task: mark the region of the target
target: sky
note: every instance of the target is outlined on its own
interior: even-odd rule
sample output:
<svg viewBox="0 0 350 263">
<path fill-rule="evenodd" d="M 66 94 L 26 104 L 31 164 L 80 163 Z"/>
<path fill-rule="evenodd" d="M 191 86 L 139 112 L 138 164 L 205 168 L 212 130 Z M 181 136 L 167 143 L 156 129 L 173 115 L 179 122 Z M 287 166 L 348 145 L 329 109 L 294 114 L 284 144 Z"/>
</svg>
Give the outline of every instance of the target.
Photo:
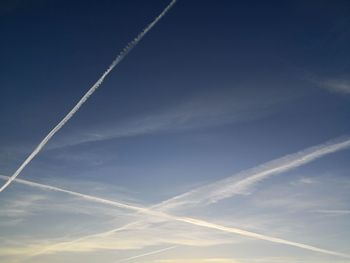
<svg viewBox="0 0 350 263">
<path fill-rule="evenodd" d="M 107 263 L 125 262 L 168 263 L 350 263 L 350 46 L 350 3 L 345 0 L 278 1 L 178 0 L 171 8 L 132 48 L 125 58 L 113 68 L 98 89 L 0 194 L 0 261 L 12 263 L 28 262 Z M 97 81 L 121 51 L 165 9 L 171 1 L 157 0 L 89 0 L 85 1 L 51 0 L 6 0 L 0 2 L 0 79 L 1 83 L 0 110 L 0 187 L 8 180 L 42 140 Z"/>
</svg>

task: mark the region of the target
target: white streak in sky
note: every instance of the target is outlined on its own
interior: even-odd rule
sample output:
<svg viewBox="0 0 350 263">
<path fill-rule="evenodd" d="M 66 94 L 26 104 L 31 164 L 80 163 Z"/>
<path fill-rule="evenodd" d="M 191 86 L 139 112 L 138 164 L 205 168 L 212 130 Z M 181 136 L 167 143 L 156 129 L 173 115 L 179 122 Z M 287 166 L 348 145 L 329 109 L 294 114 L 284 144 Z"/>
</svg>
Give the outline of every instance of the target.
<svg viewBox="0 0 350 263">
<path fill-rule="evenodd" d="M 98 202 L 124 209 L 130 210 L 144 214 L 187 223 L 199 226 L 210 228 L 254 238 L 289 245 L 333 255 L 344 256 L 344 254 L 330 251 L 299 243 L 254 233 L 243 230 L 218 225 L 208 222 L 191 218 L 173 216 L 161 211 L 176 207 L 181 207 L 187 203 L 193 202 L 198 203 L 202 202 L 208 199 L 217 201 L 248 189 L 248 188 L 272 175 L 278 174 L 303 165 L 323 156 L 350 147 L 350 139 L 341 141 L 333 141 L 320 145 L 292 154 L 241 173 L 245 178 L 235 183 L 233 176 L 209 185 L 205 187 L 201 187 L 174 198 L 152 207 L 151 209 L 122 203 L 63 189 L 61 188 L 36 183 L 20 179 L 16 179 L 17 182 L 24 184 L 49 190 L 57 191 L 76 196 L 92 201 Z M 110 231 L 90 236 L 101 236 L 114 233 L 117 229 Z M 125 227 L 132 226 L 132 222 Z M 4 179 L 8 177 L 1 176 L 0 178 Z M 85 239 L 84 237 L 78 240 Z"/>
<path fill-rule="evenodd" d="M 223 199 L 231 197 L 234 195 L 246 193 L 252 187 L 263 180 L 267 179 L 272 176 L 280 174 L 299 167 L 309 163 L 326 155 L 339 151 L 344 150 L 350 147 L 350 139 L 348 138 L 341 140 L 333 140 L 323 144 L 312 147 L 306 149 L 263 164 L 218 181 L 195 189 L 167 200 L 155 207 L 160 208 L 162 211 L 174 208 L 182 208 L 185 206 L 214 203 Z M 237 180 L 237 178 L 242 178 L 241 180 Z"/>
<path fill-rule="evenodd" d="M 65 193 L 74 196 L 82 198 L 91 201 L 104 204 L 109 205 L 123 209 L 132 210 L 136 212 L 145 213 L 149 210 L 149 209 L 126 204 L 124 203 L 109 200 L 77 192 L 68 190 L 61 188 L 44 184 L 42 184 L 34 182 L 27 180 L 19 179 L 15 179 L 15 181 L 21 184 L 52 191 Z M 7 180 L 9 177 L 2 175 L 0 175 L 0 179 Z"/>
<path fill-rule="evenodd" d="M 146 253 L 140 255 L 134 256 L 121 260 L 120 262 L 123 262 L 133 260 L 138 258 L 147 256 L 157 254 L 173 249 L 177 247 L 178 246 L 172 246 L 170 247 L 165 248 L 157 250 L 156 250 Z"/>
<path fill-rule="evenodd" d="M 350 215 L 350 210 L 341 210 L 337 209 L 339 210 L 329 209 L 323 209 L 321 210 L 315 210 L 314 212 L 326 214 L 335 215 Z"/>
<path fill-rule="evenodd" d="M 273 237 L 244 230 L 238 228 L 230 227 L 225 226 L 194 218 L 178 216 L 172 215 L 164 212 L 142 207 L 109 200 L 102 198 L 94 196 L 84 194 L 48 185 L 42 184 L 37 183 L 26 180 L 20 179 L 14 179 L 19 183 L 25 184 L 31 186 L 54 191 L 61 192 L 88 200 L 105 204 L 124 209 L 126 209 L 148 215 L 161 218 L 185 223 L 206 228 L 222 231 L 227 233 L 231 233 L 251 238 L 268 241 L 275 243 L 288 245 L 304 249 L 322 253 L 341 257 L 350 259 L 350 255 L 345 254 L 312 246 L 279 238 Z M 52 250 L 56 246 L 52 246 L 47 249 L 44 249 L 35 255 Z M 9 177 L 4 176 L 0 176 L 1 179 L 5 179 Z M 112 233 L 116 231 L 112 230 L 107 232 L 108 233 Z M 103 236 L 105 233 L 102 233 L 98 236 Z M 86 239 L 84 237 L 79 239 L 80 240 Z M 66 242 L 68 244 L 72 242 L 67 242 Z"/>
<path fill-rule="evenodd" d="M 205 227 L 222 231 L 229 233 L 237 234 L 243 236 L 272 242 L 274 243 L 283 244 L 300 248 L 313 251 L 322 253 L 341 257 L 350 259 L 350 255 L 319 248 L 312 246 L 296 242 L 290 241 L 283 239 L 272 237 L 236 228 L 231 227 L 227 227 L 202 220 L 199 220 L 191 218 L 182 217 L 182 222 L 185 222 L 199 226 Z"/>
<path fill-rule="evenodd" d="M 127 45 L 119 54 L 108 68 L 97 81 L 85 94 L 71 110 L 46 136 L 20 166 L 14 173 L 5 183 L 0 189 L 0 193 L 7 188 L 11 183 L 22 171 L 50 140 L 74 115 L 80 108 L 99 87 L 103 82 L 108 75 L 126 56 L 142 39 L 157 23 L 171 8 L 176 2 L 178 0 L 172 0 L 164 10 L 145 28 L 130 42 Z"/>
<path fill-rule="evenodd" d="M 276 175 L 301 166 L 313 161 L 324 156 L 350 147 L 350 139 L 345 139 L 341 140 L 333 140 L 326 143 L 309 148 L 286 156 L 245 171 L 241 172 L 238 174 L 205 186 L 197 188 L 184 194 L 174 197 L 151 207 L 152 210 L 168 211 L 175 208 L 182 208 L 187 205 L 192 204 L 208 203 L 208 201 L 218 201 L 236 194 L 241 194 L 246 191 L 257 183 L 268 178 L 273 175 Z M 120 231 L 120 229 L 124 230 L 136 224 L 136 225 L 143 222 L 139 220 L 128 224 L 121 228 L 120 227 L 106 232 L 85 236 L 67 243 L 74 243 L 92 237 L 111 235 L 116 232 Z M 244 179 L 236 181 L 237 176 Z M 287 244 L 289 245 L 296 246 L 294 242 Z M 269 241 L 273 242 L 274 239 Z"/>
<path fill-rule="evenodd" d="M 350 81 L 345 79 L 335 79 L 331 80 L 327 80 L 319 83 L 321 86 L 327 89 L 332 92 L 335 92 L 343 94 L 348 95 L 350 94 Z"/>
</svg>

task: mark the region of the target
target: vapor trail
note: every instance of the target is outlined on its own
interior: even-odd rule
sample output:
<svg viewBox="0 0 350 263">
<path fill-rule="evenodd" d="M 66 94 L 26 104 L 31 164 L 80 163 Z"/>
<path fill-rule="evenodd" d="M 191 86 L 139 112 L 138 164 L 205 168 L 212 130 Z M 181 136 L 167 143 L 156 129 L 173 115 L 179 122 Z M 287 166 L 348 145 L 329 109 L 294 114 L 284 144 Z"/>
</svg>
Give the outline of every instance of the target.
<svg viewBox="0 0 350 263">
<path fill-rule="evenodd" d="M 102 84 L 104 80 L 108 75 L 125 57 L 142 39 L 173 6 L 177 0 L 172 0 L 160 14 L 145 28 L 130 42 L 126 46 L 113 61 L 107 69 L 97 81 L 85 94 L 71 110 L 46 136 L 38 145 L 34 150 L 24 161 L 20 166 L 14 173 L 5 183 L 0 189 L 0 193 L 7 188 L 11 183 L 22 171 L 41 150 L 50 140 L 74 115 L 80 108 L 98 88 Z"/>
<path fill-rule="evenodd" d="M 105 204 L 124 209 L 130 210 L 148 215 L 185 223 L 206 228 L 219 230 L 227 233 L 231 233 L 251 238 L 268 241 L 275 243 L 287 245 L 322 253 L 350 259 L 350 255 L 320 248 L 301 243 L 291 241 L 266 235 L 244 230 L 237 228 L 224 226 L 206 221 L 189 217 L 176 216 L 167 213 L 146 208 L 134 205 L 126 204 L 94 196 L 84 194 L 48 185 L 36 183 L 27 180 L 15 179 L 19 183 L 25 184 L 31 186 L 54 191 L 61 192 L 88 200 Z M 64 242 L 55 246 L 51 246 L 35 254 L 36 255 L 42 254 L 43 252 L 52 251 L 56 247 L 62 246 L 85 239 L 87 237 L 83 237 L 72 242 Z M 117 230 L 112 230 L 97 235 L 102 236 L 106 234 L 115 232 Z M 7 176 L 0 176 L 1 179 L 5 179 Z M 136 224 L 137 222 L 127 224 L 129 225 Z M 125 227 L 121 227 L 120 229 L 125 229 Z"/>
<path fill-rule="evenodd" d="M 236 228 L 231 227 L 227 227 L 202 220 L 194 219 L 192 218 L 182 217 L 178 221 L 186 222 L 195 225 L 222 231 L 229 233 L 232 233 L 247 237 L 273 242 L 274 243 L 283 244 L 300 248 L 313 251 L 345 258 L 350 259 L 350 255 L 329 250 L 323 249 L 313 246 L 308 245 L 301 243 L 290 241 L 283 239 L 260 234 Z"/>
<path fill-rule="evenodd" d="M 172 247 L 162 248 L 164 249 L 155 250 L 150 252 L 135 256 L 124 259 L 119 262 L 123 262 L 133 260 L 138 258 L 147 256 L 157 254 L 173 249 L 177 247 L 178 246 L 170 246 Z"/>
<path fill-rule="evenodd" d="M 258 182 L 271 176 L 298 167 L 323 156 L 350 147 L 350 139 L 340 141 L 335 140 L 313 147 L 304 150 L 275 160 L 246 171 L 241 172 L 245 177 L 237 182 L 234 182 L 235 175 L 206 186 L 198 188 L 176 197 L 170 199 L 150 208 L 146 208 L 105 199 L 72 191 L 52 186 L 37 183 L 21 179 L 16 179 L 16 182 L 39 188 L 61 192 L 86 199 L 92 201 L 114 206 L 119 208 L 131 210 L 140 213 L 167 219 L 188 223 L 194 225 L 210 228 L 254 238 L 288 245 L 333 255 L 344 256 L 343 254 L 299 243 L 259 234 L 235 228 L 231 228 L 192 218 L 172 216 L 163 211 L 192 202 L 198 203 L 209 198 L 220 196 L 219 200 L 231 196 L 227 193 L 233 194 L 238 193 L 252 186 Z M 124 226 L 105 232 L 82 237 L 76 240 L 60 243 L 63 244 L 70 244 L 92 237 L 107 236 L 121 230 L 125 230 L 134 225 L 138 224 L 143 221 L 135 221 Z M 4 176 L 0 176 L 3 180 L 9 178 Z M 49 248 L 48 250 L 54 249 L 55 245 Z M 219 195 L 216 193 L 225 193 Z"/>
<path fill-rule="evenodd" d="M 27 180 L 19 179 L 15 179 L 16 182 L 30 186 L 43 189 L 46 190 L 50 190 L 52 191 L 65 193 L 74 196 L 79 197 L 83 199 L 91 201 L 108 205 L 128 210 L 132 210 L 132 211 L 155 216 L 164 213 L 160 212 L 154 211 L 147 208 L 119 202 L 106 199 L 73 191 L 72 191 L 57 187 L 38 183 Z M 0 179 L 4 179 L 5 180 L 9 178 L 9 177 L 1 175 L 0 174 Z"/>
<path fill-rule="evenodd" d="M 247 190 L 263 180 L 270 178 L 272 176 L 280 174 L 307 164 L 326 155 L 339 151 L 344 150 L 350 147 L 350 138 L 346 136 L 346 138 L 329 141 L 323 144 L 308 148 L 293 154 L 290 154 L 285 156 L 244 171 L 226 178 L 204 186 L 196 188 L 183 194 L 176 196 L 165 201 L 154 207 L 163 211 L 178 207 L 182 208 L 185 206 L 204 204 L 204 205 L 216 202 L 229 197 L 247 192 Z M 239 180 L 236 178 L 242 178 Z"/>
<path fill-rule="evenodd" d="M 345 149 L 350 147 L 350 139 L 338 139 L 329 141 L 323 144 L 308 148 L 293 154 L 288 155 L 244 171 L 219 181 L 200 187 L 194 189 L 183 194 L 174 197 L 155 205 L 151 206 L 150 209 L 168 212 L 174 209 L 192 205 L 198 205 L 202 203 L 207 204 L 214 200 L 217 201 L 224 198 L 228 198 L 234 195 L 241 194 L 248 190 L 260 181 L 268 179 L 271 176 L 299 167 L 331 153 Z M 119 231 L 127 229 L 135 225 L 142 224 L 143 220 L 138 220 L 115 229 L 109 230 L 109 231 L 86 236 L 66 243 L 73 243 L 93 237 L 106 236 L 110 235 Z M 242 179 L 237 181 L 237 177 Z"/>
</svg>

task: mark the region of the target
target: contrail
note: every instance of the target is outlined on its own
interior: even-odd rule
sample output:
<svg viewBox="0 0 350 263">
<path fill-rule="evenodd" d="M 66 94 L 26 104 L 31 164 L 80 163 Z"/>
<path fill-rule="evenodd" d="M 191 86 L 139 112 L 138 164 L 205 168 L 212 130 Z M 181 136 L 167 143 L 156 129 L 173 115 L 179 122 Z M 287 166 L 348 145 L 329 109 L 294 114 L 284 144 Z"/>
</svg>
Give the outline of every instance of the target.
<svg viewBox="0 0 350 263">
<path fill-rule="evenodd" d="M 182 217 L 178 221 L 186 222 L 195 225 L 204 227 L 218 230 L 230 233 L 232 233 L 247 237 L 273 242 L 274 243 L 283 244 L 300 248 L 313 251 L 345 258 L 350 259 L 350 255 L 329 250 L 323 249 L 313 246 L 308 245 L 301 243 L 290 241 L 284 239 L 272 237 L 236 228 L 231 227 L 227 227 L 202 220 L 195 219 L 191 218 Z"/>
<path fill-rule="evenodd" d="M 142 39 L 159 21 L 173 6 L 177 0 L 172 0 L 160 14 L 145 28 L 130 42 L 126 46 L 113 61 L 107 69 L 97 81 L 85 94 L 71 110 L 46 136 L 37 146 L 34 150 L 24 161 L 20 166 L 14 173 L 5 183 L 0 189 L 0 193 L 7 188 L 11 183 L 22 171 L 51 139 L 74 115 L 80 108 L 99 87 L 103 82 L 104 80 L 109 74 L 127 55 Z"/>
<path fill-rule="evenodd" d="M 140 213 L 172 220 L 184 222 L 204 227 L 211 228 L 250 237 L 293 246 L 334 255 L 343 255 L 343 254 L 322 249 L 306 245 L 277 238 L 262 235 L 234 228 L 229 228 L 196 219 L 181 217 L 176 217 L 160 211 L 155 208 L 164 210 L 185 204 L 190 201 L 188 197 L 199 199 L 197 201 L 202 200 L 203 194 L 191 196 L 191 193 L 201 193 L 204 189 L 207 196 L 217 196 L 212 193 L 223 192 L 228 193 L 220 189 L 229 188 L 231 193 L 236 193 L 237 190 L 247 189 L 248 186 L 251 186 L 263 179 L 267 179 L 269 175 L 273 175 L 305 164 L 323 156 L 350 147 L 350 139 L 340 141 L 333 140 L 328 142 L 284 157 L 257 167 L 257 168 L 248 170 L 248 172 L 241 172 L 245 175 L 248 174 L 249 176 L 237 182 L 233 182 L 233 176 L 209 185 L 209 188 L 201 187 L 184 194 L 161 203 L 150 208 L 146 208 L 109 200 L 72 191 L 52 186 L 37 183 L 21 179 L 16 179 L 16 182 L 48 190 L 56 191 L 80 197 L 92 201 L 114 206 L 119 208 L 131 210 Z M 68 244 L 80 241 L 90 237 L 105 236 L 130 227 L 141 222 L 139 221 L 128 224 L 122 227 L 105 232 L 84 237 L 78 239 L 70 242 L 63 242 Z M 188 198 L 178 203 L 178 200 L 184 196 Z M 4 176 L 0 176 L 3 180 L 9 178 Z M 225 194 L 226 199 L 229 196 Z M 171 203 L 175 200 L 175 204 Z"/>
<path fill-rule="evenodd" d="M 88 200 L 105 204 L 124 209 L 126 209 L 152 216 L 163 218 L 167 220 L 171 220 L 185 223 L 193 225 L 207 228 L 214 229 L 228 233 L 231 233 L 251 238 L 268 241 L 275 243 L 288 245 L 304 249 L 322 253 L 341 257 L 350 259 L 350 255 L 320 248 L 301 243 L 291 241 L 266 235 L 260 234 L 253 232 L 244 230 L 237 228 L 224 226 L 206 221 L 189 217 L 185 217 L 172 215 L 161 211 L 158 211 L 134 205 L 126 204 L 94 196 L 84 194 L 44 184 L 41 184 L 21 179 L 14 179 L 19 183 L 25 184 L 31 186 L 54 191 L 61 192 Z M 51 250 L 56 246 L 52 246 L 47 249 L 45 249 L 36 254 L 37 255 Z M 5 179 L 7 176 L 0 176 L 1 179 Z M 115 229 L 107 232 L 110 233 L 115 232 Z M 73 242 L 67 242 L 62 245 L 68 244 Z M 79 239 L 81 240 L 85 239 L 84 237 Z M 137 224 L 135 222 L 129 224 Z M 105 233 L 101 233 L 100 236 L 101 236 Z M 77 243 L 77 240 L 72 241 Z"/>
<path fill-rule="evenodd" d="M 157 212 L 150 209 L 119 202 L 113 201 L 98 197 L 81 193 L 64 189 L 62 188 L 57 187 L 38 183 L 27 180 L 19 179 L 16 178 L 15 181 L 19 183 L 34 187 L 39 188 L 46 190 L 48 190 L 65 193 L 74 196 L 82 198 L 91 201 L 108 205 L 116 207 L 123 209 L 130 210 L 137 212 L 139 212 L 145 214 L 156 215 L 162 212 Z M 9 177 L 2 175 L 0 175 L 0 179 L 7 180 Z"/>
<path fill-rule="evenodd" d="M 177 247 L 178 246 L 173 246 L 165 248 L 157 250 L 156 250 L 146 253 L 139 255 L 138 255 L 124 259 L 119 262 L 123 262 L 133 260 L 138 258 L 147 256 L 157 254 L 173 249 Z"/>
<path fill-rule="evenodd" d="M 341 140 L 339 139 L 329 141 L 323 144 L 308 148 L 293 154 L 290 154 L 247 170 L 226 178 L 204 186 L 196 188 L 183 194 L 179 195 L 160 203 L 160 204 L 154 207 L 163 211 L 178 207 L 183 208 L 184 206 L 204 204 L 204 205 L 216 202 L 234 195 L 245 193 L 249 188 L 266 179 L 272 176 L 280 174 L 299 167 L 309 163 L 326 155 L 339 151 L 344 150 L 350 147 L 350 141 L 349 136 Z M 237 177 L 242 179 L 237 181 Z"/>
</svg>

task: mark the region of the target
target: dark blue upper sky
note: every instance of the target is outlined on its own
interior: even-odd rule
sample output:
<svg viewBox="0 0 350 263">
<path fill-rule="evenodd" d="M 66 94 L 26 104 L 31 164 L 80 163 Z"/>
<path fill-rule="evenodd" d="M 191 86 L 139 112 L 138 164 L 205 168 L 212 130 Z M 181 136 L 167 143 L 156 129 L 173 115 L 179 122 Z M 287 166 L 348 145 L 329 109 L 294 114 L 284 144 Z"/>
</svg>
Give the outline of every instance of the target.
<svg viewBox="0 0 350 263">
<path fill-rule="evenodd" d="M 349 81 L 349 6 L 347 1 L 312 1 L 305 3 L 301 1 L 286 2 L 274 1 L 266 3 L 254 1 L 222 1 L 215 3 L 208 1 L 180 1 L 174 9 L 142 42 L 105 82 L 103 86 L 54 140 L 51 144 L 74 144 L 84 140 L 85 133 L 98 134 L 102 137 L 114 137 L 113 132 L 125 123 L 130 126 L 125 133 L 147 134 L 155 133 L 156 137 L 135 138 L 114 141 L 117 149 L 124 148 L 132 155 L 144 157 L 136 141 L 160 147 L 160 155 L 167 147 L 172 148 L 184 139 L 206 133 L 215 136 L 218 149 L 224 149 L 228 139 L 219 139 L 228 136 L 235 143 L 245 141 L 244 151 L 257 153 L 258 157 L 246 160 L 248 166 L 256 162 L 255 158 L 269 159 L 276 156 L 264 150 L 273 142 L 276 153 L 288 152 L 345 134 L 349 131 L 349 96 L 328 91 L 323 83 Z M 1 68 L 2 97 L 1 110 L 1 141 L 6 153 L 2 165 L 3 172 L 10 173 L 39 140 L 73 105 L 85 91 L 97 78 L 123 46 L 141 30 L 166 3 L 162 1 L 92 1 L 43 1 L 31 2 L 5 3 L 1 18 L 2 51 Z M 163 132 L 172 133 L 162 140 Z M 97 148 L 104 143 L 92 144 Z"/>
</svg>

